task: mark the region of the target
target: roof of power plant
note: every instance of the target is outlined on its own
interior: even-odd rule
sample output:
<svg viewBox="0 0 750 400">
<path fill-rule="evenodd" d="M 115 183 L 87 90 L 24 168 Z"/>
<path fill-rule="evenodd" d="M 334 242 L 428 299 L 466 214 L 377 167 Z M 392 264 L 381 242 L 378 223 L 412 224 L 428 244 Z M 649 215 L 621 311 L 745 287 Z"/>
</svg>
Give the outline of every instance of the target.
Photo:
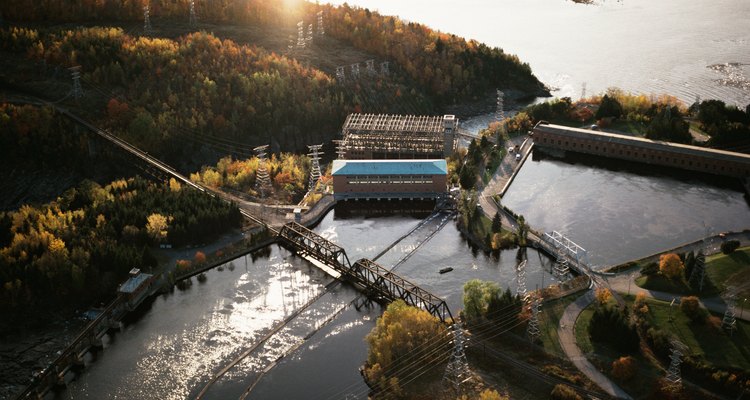
<svg viewBox="0 0 750 400">
<path fill-rule="evenodd" d="M 352 176 L 353 175 L 447 175 L 447 162 L 443 159 L 432 159 L 428 160 L 333 160 L 332 175 Z"/>
</svg>

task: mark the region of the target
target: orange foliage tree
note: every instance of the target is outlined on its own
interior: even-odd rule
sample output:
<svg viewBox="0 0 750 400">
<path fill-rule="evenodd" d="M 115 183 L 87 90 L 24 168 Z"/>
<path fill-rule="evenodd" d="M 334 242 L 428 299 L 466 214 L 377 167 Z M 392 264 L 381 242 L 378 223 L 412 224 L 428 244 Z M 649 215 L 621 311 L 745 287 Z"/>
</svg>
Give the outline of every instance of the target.
<svg viewBox="0 0 750 400">
<path fill-rule="evenodd" d="M 683 273 L 685 268 L 680 258 L 677 254 L 673 253 L 669 253 L 661 255 L 659 263 L 659 269 L 662 274 L 666 277 L 670 279 L 678 279 L 683 277 Z"/>
</svg>

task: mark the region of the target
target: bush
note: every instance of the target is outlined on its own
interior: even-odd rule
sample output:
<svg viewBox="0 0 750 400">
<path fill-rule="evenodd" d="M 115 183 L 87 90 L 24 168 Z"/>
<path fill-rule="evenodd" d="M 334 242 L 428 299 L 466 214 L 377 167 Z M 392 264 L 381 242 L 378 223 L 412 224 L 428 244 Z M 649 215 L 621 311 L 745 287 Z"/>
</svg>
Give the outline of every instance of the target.
<svg viewBox="0 0 750 400">
<path fill-rule="evenodd" d="M 576 393 L 576 391 L 570 387 L 562 384 L 557 384 L 553 389 L 551 393 L 551 399 L 556 400 L 582 400 L 582 397 Z"/>
<path fill-rule="evenodd" d="M 627 309 L 623 310 L 615 306 L 596 307 L 590 323 L 589 328 L 589 334 L 594 341 L 607 343 L 622 352 L 632 353 L 638 349 L 639 343 L 639 338 L 635 326 L 630 324 Z"/>
<path fill-rule="evenodd" d="M 612 362 L 612 375 L 617 379 L 623 381 L 627 381 L 633 378 L 637 372 L 636 363 L 635 359 L 631 356 L 624 356 Z"/>
<path fill-rule="evenodd" d="M 701 307 L 699 299 L 695 296 L 687 296 L 681 298 L 680 303 L 680 310 L 694 323 L 699 324 L 703 324 L 706 320 L 708 313 L 705 309 Z"/>
<path fill-rule="evenodd" d="M 650 262 L 642 267 L 640 271 L 642 275 L 652 275 L 656 274 L 659 270 L 659 268 L 658 264 L 654 262 Z"/>
<path fill-rule="evenodd" d="M 729 254 L 733 252 L 738 248 L 740 247 L 740 242 L 737 240 L 730 240 L 722 242 L 721 246 L 720 246 L 722 253 L 727 254 Z"/>
</svg>

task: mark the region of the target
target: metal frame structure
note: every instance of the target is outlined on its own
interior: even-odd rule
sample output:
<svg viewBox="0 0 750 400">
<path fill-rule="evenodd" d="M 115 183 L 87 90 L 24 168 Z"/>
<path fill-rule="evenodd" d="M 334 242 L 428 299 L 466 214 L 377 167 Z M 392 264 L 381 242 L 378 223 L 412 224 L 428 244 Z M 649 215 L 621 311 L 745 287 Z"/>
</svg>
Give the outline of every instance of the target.
<svg viewBox="0 0 750 400">
<path fill-rule="evenodd" d="M 311 160 L 311 166 L 309 179 L 308 186 L 310 191 L 314 191 L 317 183 L 321 176 L 320 161 L 320 155 L 323 154 L 322 149 L 322 143 L 317 145 L 309 145 L 307 146 L 310 151 L 309 155 Z"/>
<path fill-rule="evenodd" d="M 452 315 L 445 301 L 432 294 L 368 259 L 360 259 L 351 267 L 351 276 L 358 283 L 363 284 L 370 293 L 380 298 L 390 301 L 401 299 L 408 304 L 425 310 L 443 322 L 452 319 Z"/>
<path fill-rule="evenodd" d="M 73 81 L 73 86 L 71 90 L 71 93 L 74 99 L 79 100 L 84 94 L 80 81 L 81 75 L 81 66 L 74 66 L 67 69 L 71 72 L 71 76 Z"/>
<path fill-rule="evenodd" d="M 290 222 L 282 227 L 278 235 L 282 242 L 291 246 L 297 251 L 323 263 L 339 272 L 345 278 L 363 289 L 367 295 L 379 300 L 391 301 L 402 299 L 408 304 L 425 310 L 443 322 L 452 320 L 452 315 L 445 301 L 390 271 L 369 259 L 360 259 L 352 265 L 349 260 L 344 249 L 313 232 L 296 222 Z"/>
<path fill-rule="evenodd" d="M 279 237 L 285 240 L 290 244 L 294 246 L 297 251 L 302 251 L 307 255 L 334 268 L 343 274 L 347 274 L 352 267 L 344 249 L 322 237 L 298 223 L 291 222 L 284 225 L 279 232 Z"/>
<path fill-rule="evenodd" d="M 147 4 L 143 7 L 144 15 L 144 31 L 147 35 L 152 33 L 152 27 L 150 19 L 150 9 L 149 4 Z"/>
<path fill-rule="evenodd" d="M 447 121 L 451 126 L 446 128 L 446 116 L 438 116 L 392 115 L 386 114 L 350 114 L 345 121 L 342 128 L 343 144 L 347 151 L 358 150 L 403 154 L 418 155 L 441 158 L 446 155 L 446 134 L 451 136 L 447 139 L 453 142 L 448 144 L 451 152 L 455 146 L 455 132 L 457 128 L 455 118 Z"/>
<path fill-rule="evenodd" d="M 588 265 L 588 255 L 586 250 L 557 231 L 553 231 L 550 233 L 545 232 L 541 240 L 543 240 L 557 249 L 562 251 L 578 264 L 578 267 L 586 268 Z"/>
</svg>

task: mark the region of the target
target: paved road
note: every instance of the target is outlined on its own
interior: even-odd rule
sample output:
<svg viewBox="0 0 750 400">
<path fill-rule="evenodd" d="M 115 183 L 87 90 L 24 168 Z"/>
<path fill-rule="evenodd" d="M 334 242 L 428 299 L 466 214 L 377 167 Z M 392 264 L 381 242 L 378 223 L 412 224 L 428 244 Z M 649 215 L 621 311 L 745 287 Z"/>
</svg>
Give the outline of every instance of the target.
<svg viewBox="0 0 750 400">
<path fill-rule="evenodd" d="M 516 154 L 508 152 L 495 172 L 492 178 L 484 187 L 479 195 L 479 201 L 483 212 L 488 218 L 492 219 L 496 212 L 500 212 L 503 226 L 510 230 L 514 231 L 518 228 L 515 220 L 501 210 L 491 197 L 497 194 L 500 194 L 507 183 L 516 171 L 521 166 L 521 161 L 516 161 Z M 503 145 L 507 147 L 521 145 L 528 136 L 515 136 Z M 522 150 L 526 155 L 530 148 L 531 141 L 529 140 Z"/>
<path fill-rule="evenodd" d="M 632 399 L 628 394 L 606 376 L 599 371 L 593 364 L 588 361 L 583 353 L 577 345 L 575 334 L 575 323 L 582 310 L 594 301 L 595 296 L 592 288 L 567 307 L 562 315 L 558 329 L 558 335 L 561 346 L 566 355 L 577 368 L 599 387 L 611 396 L 623 399 Z"/>
</svg>

